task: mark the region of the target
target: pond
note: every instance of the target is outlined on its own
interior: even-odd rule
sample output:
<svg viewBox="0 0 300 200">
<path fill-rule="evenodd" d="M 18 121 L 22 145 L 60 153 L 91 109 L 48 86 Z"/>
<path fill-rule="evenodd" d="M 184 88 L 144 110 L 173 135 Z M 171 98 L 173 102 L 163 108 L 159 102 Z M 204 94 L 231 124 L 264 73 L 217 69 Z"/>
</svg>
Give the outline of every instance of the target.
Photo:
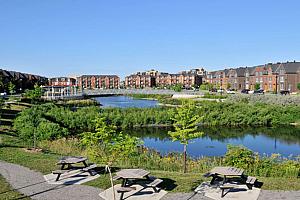
<svg viewBox="0 0 300 200">
<path fill-rule="evenodd" d="M 270 155 L 274 153 L 278 153 L 285 157 L 291 156 L 296 156 L 300 155 L 300 128 L 289 127 L 287 128 L 249 128 L 243 129 L 239 128 L 235 129 L 221 128 L 203 128 L 200 130 L 206 133 L 202 137 L 195 139 L 188 145 L 188 154 L 193 157 L 208 156 L 221 156 L 225 154 L 227 144 L 242 145 L 261 155 L 265 154 Z M 136 128 L 136 129 L 126 131 L 140 138 L 144 141 L 144 145 L 149 148 L 154 149 L 163 154 L 170 152 L 182 152 L 183 146 L 178 142 L 172 142 L 167 133 L 169 129 L 163 128 Z"/>
<path fill-rule="evenodd" d="M 154 107 L 158 106 L 158 102 L 157 100 L 139 99 L 135 99 L 131 97 L 125 96 L 108 96 L 106 97 L 96 97 L 95 99 L 102 104 L 102 107 L 114 107 L 123 108 L 136 107 L 141 108 Z"/>
</svg>

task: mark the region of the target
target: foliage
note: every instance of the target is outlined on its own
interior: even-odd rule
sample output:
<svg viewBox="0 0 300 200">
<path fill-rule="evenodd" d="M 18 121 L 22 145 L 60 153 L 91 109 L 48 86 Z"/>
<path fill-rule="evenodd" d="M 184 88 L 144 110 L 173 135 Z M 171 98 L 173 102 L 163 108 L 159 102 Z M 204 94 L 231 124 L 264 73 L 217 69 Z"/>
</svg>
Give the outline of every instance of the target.
<svg viewBox="0 0 300 200">
<path fill-rule="evenodd" d="M 200 90 L 211 90 L 213 88 L 213 84 L 209 83 L 204 83 L 200 85 Z"/>
<path fill-rule="evenodd" d="M 58 101 L 57 103 L 58 105 L 62 105 L 72 107 L 84 107 L 93 106 L 97 106 L 100 104 L 94 99 L 77 99 L 75 100 Z"/>
<path fill-rule="evenodd" d="M 297 89 L 300 90 L 300 83 L 297 84 Z"/>
<path fill-rule="evenodd" d="M 253 165 L 255 160 L 255 156 L 253 152 L 246 148 L 241 146 L 236 146 L 228 145 L 227 147 L 227 151 L 225 157 L 225 161 L 226 165 L 231 166 L 233 166 L 244 169 L 247 169 Z"/>
<path fill-rule="evenodd" d="M 170 126 L 172 122 L 169 111 L 171 109 L 167 108 L 123 108 L 125 109 L 119 108 L 106 108 L 108 109 L 103 109 L 100 111 L 102 116 L 106 117 L 109 122 L 116 126 L 124 128 L 136 126 L 158 125 L 169 124 Z"/>
<path fill-rule="evenodd" d="M 32 107 L 21 112 L 21 114 L 15 119 L 14 123 L 14 127 L 18 132 L 20 137 L 24 140 L 28 142 L 33 142 L 34 147 L 36 147 L 36 141 L 38 141 L 48 139 L 54 139 L 60 136 L 62 137 L 67 135 L 68 131 L 66 129 L 62 128 L 57 124 L 49 121 L 43 117 L 45 112 L 53 107 L 53 105 L 47 104 L 46 104 L 42 106 L 32 106 Z"/>
<path fill-rule="evenodd" d="M 183 85 L 181 84 L 175 84 L 175 85 L 171 87 L 173 91 L 174 90 L 176 92 L 181 92 L 183 87 Z"/>
<path fill-rule="evenodd" d="M 255 90 L 259 90 L 260 88 L 260 84 L 258 83 L 256 83 L 254 87 Z"/>
<path fill-rule="evenodd" d="M 201 98 L 216 99 L 226 99 L 227 97 L 227 95 L 223 95 L 213 94 L 207 92 L 207 93 L 204 94 Z"/>
<path fill-rule="evenodd" d="M 186 147 L 189 143 L 190 140 L 199 137 L 204 133 L 202 132 L 198 132 L 197 130 L 197 126 L 199 122 L 204 118 L 200 116 L 199 116 L 196 111 L 197 109 L 195 104 L 193 100 L 189 102 L 184 104 L 180 107 L 177 108 L 173 114 L 173 109 L 171 115 L 174 122 L 173 127 L 174 125 L 175 131 L 171 131 L 168 133 L 174 141 L 178 141 L 182 144 L 184 145 L 184 174 L 186 171 Z"/>
<path fill-rule="evenodd" d="M 225 164 L 245 169 L 247 173 L 253 174 L 257 176 L 272 177 L 288 177 L 286 178 L 298 177 L 300 172 L 300 162 L 296 160 L 289 160 L 285 158 L 281 158 L 279 154 L 274 154 L 269 157 L 261 157 L 257 154 L 246 148 L 242 146 L 236 146 L 228 145 L 228 150 L 225 156 Z"/>
<path fill-rule="evenodd" d="M 282 106 L 289 105 L 300 105 L 300 96 L 284 95 L 256 95 L 238 94 L 234 94 L 236 95 L 232 95 L 228 96 L 227 101 L 227 102 L 236 103 L 243 102 L 241 103 L 246 103 L 255 104 L 260 103 L 272 105 L 276 104 L 277 105 L 284 105 Z"/>
<path fill-rule="evenodd" d="M 37 85 L 35 85 L 33 90 L 28 90 L 30 89 L 25 90 L 25 94 L 24 95 L 25 97 L 31 99 L 32 101 L 36 101 L 41 98 L 41 97 L 43 94 L 43 90 L 40 86 L 36 84 Z"/>
<path fill-rule="evenodd" d="M 101 162 L 110 165 L 119 157 L 127 157 L 132 154 L 136 152 L 136 148 L 139 143 L 139 139 L 135 137 L 132 137 L 117 130 L 117 127 L 106 122 L 105 118 L 100 117 L 95 119 L 95 125 L 96 127 L 95 132 L 88 132 L 84 133 L 81 140 L 83 145 L 87 147 L 90 158 Z"/>
<path fill-rule="evenodd" d="M 232 84 L 228 83 L 227 82 L 226 89 L 230 89 L 231 87 L 231 85 Z"/>
<path fill-rule="evenodd" d="M 8 90 L 10 94 L 16 93 L 15 92 L 16 86 L 14 86 L 16 85 L 11 82 L 9 82 L 8 85 Z"/>
<path fill-rule="evenodd" d="M 199 115 L 204 115 L 204 119 L 202 121 L 203 124 L 211 126 L 226 126 L 230 127 L 237 126 L 270 126 L 289 125 L 300 119 L 300 111 L 299 106 L 287 106 L 269 105 L 257 103 L 255 104 L 251 104 L 238 102 L 238 103 L 225 102 L 221 103 L 215 102 L 199 102 L 199 107 L 198 112 L 203 113 Z"/>
<path fill-rule="evenodd" d="M 53 104 L 49 103 L 50 104 L 35 105 L 30 108 L 23 110 L 19 115 L 14 121 L 14 127 L 17 132 L 21 138 L 28 142 L 46 140 L 51 140 L 67 136 L 73 136 L 83 132 L 84 131 L 89 131 L 94 130 L 94 125 L 93 120 L 99 115 L 98 108 L 92 107 L 85 108 L 81 108 L 74 112 L 67 108 L 57 106 Z"/>
</svg>

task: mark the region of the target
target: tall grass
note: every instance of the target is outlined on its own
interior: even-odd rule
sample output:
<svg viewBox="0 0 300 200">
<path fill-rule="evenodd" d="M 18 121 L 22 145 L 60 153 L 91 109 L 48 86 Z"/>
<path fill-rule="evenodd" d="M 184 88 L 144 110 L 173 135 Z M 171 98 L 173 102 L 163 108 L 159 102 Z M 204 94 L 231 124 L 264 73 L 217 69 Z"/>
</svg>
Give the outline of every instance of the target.
<svg viewBox="0 0 300 200">
<path fill-rule="evenodd" d="M 274 154 L 270 156 L 261 156 L 244 147 L 238 146 L 229 146 L 226 154 L 222 157 L 201 157 L 196 159 L 189 157 L 187 161 L 188 172 L 200 173 L 204 173 L 217 166 L 233 166 L 245 169 L 246 174 L 255 176 L 268 177 L 274 177 L 297 178 L 300 172 L 300 161 L 296 159 L 295 160 L 284 158 L 277 154 Z M 129 157 L 124 158 L 122 157 L 116 159 L 114 165 L 122 168 L 143 168 L 151 170 L 160 170 L 174 172 L 181 172 L 183 164 L 182 153 L 170 153 L 166 155 L 162 155 L 157 151 L 143 147 L 139 147 L 136 152 Z M 89 156 L 85 150 L 81 145 L 79 140 L 73 138 L 71 139 L 61 139 L 54 141 L 43 142 L 41 146 L 49 151 L 63 155 L 76 155 Z M 101 158 L 97 158 L 95 161 L 101 165 Z"/>
</svg>

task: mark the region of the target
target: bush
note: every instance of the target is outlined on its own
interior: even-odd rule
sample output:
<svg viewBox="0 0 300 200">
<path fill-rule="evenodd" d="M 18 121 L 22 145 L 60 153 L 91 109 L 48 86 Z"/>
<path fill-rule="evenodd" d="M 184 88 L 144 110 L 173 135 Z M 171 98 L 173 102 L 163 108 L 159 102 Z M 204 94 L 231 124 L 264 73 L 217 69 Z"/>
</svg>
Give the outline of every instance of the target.
<svg viewBox="0 0 300 200">
<path fill-rule="evenodd" d="M 255 157 L 254 153 L 250 150 L 242 146 L 235 146 L 229 145 L 227 146 L 227 150 L 224 161 L 226 165 L 230 166 L 234 166 L 240 168 L 247 169 L 253 167 L 253 165 L 255 161 Z"/>
<path fill-rule="evenodd" d="M 300 105 L 300 96 L 282 95 L 249 95 L 237 94 L 235 95 L 230 95 L 227 99 L 226 101 L 229 102 L 233 103 L 240 102 L 253 104 L 260 103 L 273 105 L 273 104 L 286 106 L 287 105 Z"/>
<path fill-rule="evenodd" d="M 57 106 L 53 104 L 44 104 L 42 105 L 36 105 L 30 108 L 23 110 L 17 117 L 14 121 L 14 127 L 20 137 L 26 141 L 31 141 L 35 138 L 37 140 L 51 140 L 63 137 L 69 136 L 76 135 L 85 131 L 91 131 L 95 129 L 93 121 L 99 114 L 99 108 L 95 107 L 81 108 L 74 112 L 67 108 Z"/>
</svg>

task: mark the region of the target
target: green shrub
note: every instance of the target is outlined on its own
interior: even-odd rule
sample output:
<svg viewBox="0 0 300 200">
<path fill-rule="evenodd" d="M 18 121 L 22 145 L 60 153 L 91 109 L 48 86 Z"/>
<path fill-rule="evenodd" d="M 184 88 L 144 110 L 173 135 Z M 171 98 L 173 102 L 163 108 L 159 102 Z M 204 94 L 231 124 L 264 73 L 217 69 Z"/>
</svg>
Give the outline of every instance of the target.
<svg viewBox="0 0 300 200">
<path fill-rule="evenodd" d="M 227 151 L 224 159 L 226 164 L 229 166 L 234 166 L 240 168 L 247 169 L 252 167 L 255 161 L 255 157 L 254 153 L 250 150 L 242 146 L 236 146 L 228 145 L 227 147 Z"/>
</svg>

